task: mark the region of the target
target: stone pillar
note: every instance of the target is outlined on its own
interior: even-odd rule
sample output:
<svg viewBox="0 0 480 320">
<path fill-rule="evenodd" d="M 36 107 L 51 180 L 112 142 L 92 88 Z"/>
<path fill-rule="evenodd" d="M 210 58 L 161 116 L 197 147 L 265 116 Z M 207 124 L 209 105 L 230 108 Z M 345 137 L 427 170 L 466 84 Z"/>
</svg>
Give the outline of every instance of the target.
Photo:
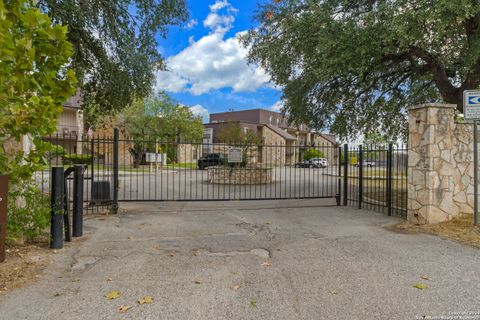
<svg viewBox="0 0 480 320">
<path fill-rule="evenodd" d="M 456 177 L 452 163 L 452 154 L 455 130 L 454 118 L 456 106 L 443 104 L 424 104 L 409 108 L 409 148 L 408 159 L 408 212 L 407 217 L 410 222 L 425 224 L 445 221 L 459 214 L 459 208 L 453 201 L 453 195 Z"/>
</svg>

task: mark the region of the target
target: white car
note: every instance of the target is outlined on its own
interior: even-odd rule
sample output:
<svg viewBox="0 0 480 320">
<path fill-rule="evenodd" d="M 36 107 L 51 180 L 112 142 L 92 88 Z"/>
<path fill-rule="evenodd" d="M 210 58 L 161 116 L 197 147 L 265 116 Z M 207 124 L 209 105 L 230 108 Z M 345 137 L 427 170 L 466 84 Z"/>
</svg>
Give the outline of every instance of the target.
<svg viewBox="0 0 480 320">
<path fill-rule="evenodd" d="M 375 167 L 376 165 L 376 163 L 372 161 L 364 161 L 366 160 L 362 161 L 363 167 Z M 356 166 L 354 167 L 359 167 L 359 163 L 358 163 L 354 165 Z"/>
<path fill-rule="evenodd" d="M 325 158 L 313 158 L 309 160 L 311 161 L 311 162 L 316 164 L 321 167 L 325 168 L 328 167 L 328 160 Z"/>
</svg>

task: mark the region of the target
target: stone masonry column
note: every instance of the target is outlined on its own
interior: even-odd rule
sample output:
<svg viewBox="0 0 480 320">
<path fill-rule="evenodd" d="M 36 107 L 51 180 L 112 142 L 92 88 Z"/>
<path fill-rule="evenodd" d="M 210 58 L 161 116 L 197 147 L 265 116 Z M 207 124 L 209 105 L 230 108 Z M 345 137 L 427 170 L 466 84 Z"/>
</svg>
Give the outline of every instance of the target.
<svg viewBox="0 0 480 320">
<path fill-rule="evenodd" d="M 408 108 L 409 122 L 408 163 L 408 192 L 407 219 L 412 222 L 421 224 L 436 223 L 448 220 L 452 217 L 459 214 L 459 207 L 453 202 L 454 178 L 454 167 L 451 162 L 455 130 L 454 118 L 456 106 L 444 104 L 424 104 Z"/>
</svg>

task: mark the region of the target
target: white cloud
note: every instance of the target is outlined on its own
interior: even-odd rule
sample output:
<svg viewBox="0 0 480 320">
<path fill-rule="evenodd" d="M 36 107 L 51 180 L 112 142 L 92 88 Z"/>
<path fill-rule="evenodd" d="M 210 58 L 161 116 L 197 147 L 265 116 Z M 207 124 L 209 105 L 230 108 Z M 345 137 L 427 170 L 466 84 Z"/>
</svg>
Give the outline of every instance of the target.
<svg viewBox="0 0 480 320">
<path fill-rule="evenodd" d="M 211 12 L 204 21 L 203 24 L 206 28 L 210 28 L 211 30 L 215 32 L 224 33 L 228 31 L 232 28 L 235 17 L 232 15 L 220 15 L 216 13 Z"/>
<path fill-rule="evenodd" d="M 209 111 L 205 108 L 199 104 L 196 105 L 192 106 L 191 105 L 190 109 L 194 115 L 201 117 L 204 123 L 207 123 L 209 120 Z"/>
<path fill-rule="evenodd" d="M 173 72 L 167 71 L 161 71 L 157 72 L 156 79 L 156 91 L 164 90 L 170 92 L 181 92 L 188 83 L 188 81 L 177 74 Z"/>
<path fill-rule="evenodd" d="M 282 101 L 283 100 L 280 100 L 278 101 L 270 107 L 271 110 L 277 112 L 281 112 L 284 105 Z"/>
<path fill-rule="evenodd" d="M 247 63 L 246 58 L 248 50 L 239 43 L 237 36 L 244 32 L 237 33 L 234 37 L 224 39 L 226 32 L 233 26 L 235 9 L 226 1 L 216 1 L 211 7 L 211 12 L 204 21 L 204 25 L 211 29 L 211 33 L 196 41 L 192 38 L 189 39 L 189 46 L 175 56 L 169 57 L 166 61 L 168 71 L 162 71 L 157 74 L 157 90 L 164 90 L 172 92 L 186 91 L 196 95 L 200 95 L 216 89 L 231 88 L 236 92 L 253 91 L 264 86 L 270 86 L 269 78 L 263 69 Z M 227 15 L 218 14 L 221 9 L 227 9 Z"/>
<path fill-rule="evenodd" d="M 237 11 L 239 10 L 235 8 L 226 0 L 217 0 L 214 4 L 209 6 L 211 12 L 216 12 L 224 8 L 226 8 L 228 12 L 233 13 L 239 12 Z"/>
<path fill-rule="evenodd" d="M 198 21 L 196 19 L 192 19 L 185 25 L 185 29 L 189 30 L 194 28 L 194 27 L 198 25 Z"/>
</svg>

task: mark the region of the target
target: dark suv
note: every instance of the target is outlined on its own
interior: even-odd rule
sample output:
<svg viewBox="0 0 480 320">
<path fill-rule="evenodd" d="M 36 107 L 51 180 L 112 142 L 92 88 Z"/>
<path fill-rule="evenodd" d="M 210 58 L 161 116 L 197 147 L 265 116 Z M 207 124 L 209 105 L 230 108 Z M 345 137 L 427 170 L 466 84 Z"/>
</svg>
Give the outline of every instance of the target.
<svg viewBox="0 0 480 320">
<path fill-rule="evenodd" d="M 222 165 L 226 163 L 226 157 L 224 154 L 216 153 L 210 153 L 203 156 L 197 161 L 198 169 L 203 170 L 207 168 L 208 167 L 213 166 Z"/>
</svg>

